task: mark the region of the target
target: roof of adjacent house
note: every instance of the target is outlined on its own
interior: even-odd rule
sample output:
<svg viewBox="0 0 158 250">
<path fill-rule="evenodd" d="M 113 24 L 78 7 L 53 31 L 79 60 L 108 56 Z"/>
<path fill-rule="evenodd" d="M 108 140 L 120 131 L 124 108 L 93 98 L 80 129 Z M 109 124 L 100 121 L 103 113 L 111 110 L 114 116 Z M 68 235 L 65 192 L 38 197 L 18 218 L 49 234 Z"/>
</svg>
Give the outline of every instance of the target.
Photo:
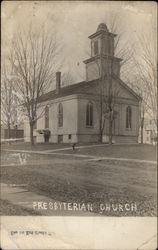
<svg viewBox="0 0 158 250">
<path fill-rule="evenodd" d="M 43 95 L 39 97 L 39 101 L 37 102 L 42 102 L 50 100 L 53 100 L 57 98 L 63 97 L 74 94 L 81 94 L 86 93 L 87 88 L 89 90 L 90 90 L 98 84 L 99 79 L 95 79 L 97 80 L 88 81 L 84 81 L 80 82 L 70 85 L 62 87 L 60 89 L 59 93 L 57 93 L 56 89 L 44 94 Z M 140 101 L 141 99 L 141 97 L 136 93 L 120 79 L 116 76 L 113 76 L 113 79 L 117 80 L 121 86 L 125 88 L 128 91 Z M 91 92 L 92 94 L 95 92 L 91 91 L 87 92 L 89 93 Z"/>
</svg>

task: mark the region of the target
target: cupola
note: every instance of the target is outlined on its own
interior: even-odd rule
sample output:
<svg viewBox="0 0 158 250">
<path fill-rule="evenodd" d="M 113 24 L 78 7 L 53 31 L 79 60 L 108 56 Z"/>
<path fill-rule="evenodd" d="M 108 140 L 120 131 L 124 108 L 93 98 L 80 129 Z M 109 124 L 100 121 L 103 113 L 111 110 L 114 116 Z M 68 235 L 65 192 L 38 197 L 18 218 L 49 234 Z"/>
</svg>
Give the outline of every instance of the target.
<svg viewBox="0 0 158 250">
<path fill-rule="evenodd" d="M 101 72 L 105 74 L 106 74 L 107 70 L 109 69 L 110 65 L 113 65 L 113 71 L 118 77 L 120 74 L 120 63 L 121 59 L 115 57 L 114 54 L 114 39 L 116 35 L 110 32 L 109 31 L 106 24 L 104 23 L 100 23 L 97 28 L 96 32 L 94 33 L 88 37 L 91 41 L 91 57 L 83 62 L 86 64 L 86 77 L 87 81 L 93 80 L 102 77 L 100 76 Z"/>
</svg>

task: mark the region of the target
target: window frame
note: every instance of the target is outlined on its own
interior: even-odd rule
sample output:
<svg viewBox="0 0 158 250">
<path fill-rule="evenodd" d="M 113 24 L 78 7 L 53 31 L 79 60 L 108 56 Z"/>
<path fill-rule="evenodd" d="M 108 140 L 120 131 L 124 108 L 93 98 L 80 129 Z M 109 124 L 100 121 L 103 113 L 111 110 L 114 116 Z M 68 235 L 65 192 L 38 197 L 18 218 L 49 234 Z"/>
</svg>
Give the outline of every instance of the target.
<svg viewBox="0 0 158 250">
<path fill-rule="evenodd" d="M 33 127 L 34 130 L 37 129 L 37 120 L 35 120 Z"/>
<path fill-rule="evenodd" d="M 93 48 L 94 50 L 94 56 L 98 55 L 99 53 L 99 42 L 100 41 L 96 40 L 95 39 Z M 96 50 L 97 48 L 97 52 Z M 96 45 L 97 45 L 97 46 L 96 47 Z M 95 52 L 96 52 L 96 53 L 95 54 Z"/>
<path fill-rule="evenodd" d="M 126 130 L 132 130 L 132 110 L 131 106 L 127 106 L 126 109 Z"/>
<path fill-rule="evenodd" d="M 46 106 L 45 109 L 45 129 L 49 129 L 49 106 Z"/>
<path fill-rule="evenodd" d="M 86 127 L 91 128 L 93 128 L 93 115 L 94 117 L 93 110 L 93 103 L 92 102 L 88 102 L 86 106 Z"/>
<path fill-rule="evenodd" d="M 62 103 L 59 103 L 58 106 L 58 128 L 63 128 L 63 107 Z"/>
</svg>

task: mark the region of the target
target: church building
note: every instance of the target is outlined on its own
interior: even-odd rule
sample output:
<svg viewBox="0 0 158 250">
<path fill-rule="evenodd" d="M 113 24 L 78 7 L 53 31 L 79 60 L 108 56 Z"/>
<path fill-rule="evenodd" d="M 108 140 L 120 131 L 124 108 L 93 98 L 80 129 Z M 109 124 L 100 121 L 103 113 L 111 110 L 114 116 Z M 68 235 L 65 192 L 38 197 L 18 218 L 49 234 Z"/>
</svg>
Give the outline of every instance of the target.
<svg viewBox="0 0 158 250">
<path fill-rule="evenodd" d="M 98 142 L 100 139 L 100 129 L 103 125 L 102 140 L 104 142 L 108 142 L 109 138 L 109 125 L 108 112 L 105 112 L 108 100 L 108 94 L 111 93 L 111 101 L 115 114 L 112 126 L 112 137 L 114 143 L 138 143 L 139 127 L 139 114 L 141 98 L 120 79 L 120 63 L 122 59 L 115 57 L 114 44 L 115 34 L 109 32 L 105 23 L 100 23 L 96 32 L 89 36 L 91 43 L 91 57 L 84 61 L 86 69 L 86 79 L 84 81 L 63 87 L 61 85 L 61 72 L 56 72 L 56 89 L 42 95 L 39 100 L 38 114 L 43 113 L 43 114 L 37 121 L 37 125 L 34 134 L 37 143 L 49 142 L 54 143 L 63 143 Z M 25 139 L 29 141 L 29 132 L 25 132 Z"/>
</svg>

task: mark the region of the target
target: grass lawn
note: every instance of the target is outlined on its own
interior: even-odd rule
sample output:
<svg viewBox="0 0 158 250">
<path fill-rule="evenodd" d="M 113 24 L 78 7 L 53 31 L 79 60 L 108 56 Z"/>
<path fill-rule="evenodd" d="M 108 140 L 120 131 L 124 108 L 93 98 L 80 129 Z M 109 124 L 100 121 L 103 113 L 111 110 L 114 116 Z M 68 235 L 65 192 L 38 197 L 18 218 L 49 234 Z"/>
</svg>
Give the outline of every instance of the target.
<svg viewBox="0 0 158 250">
<path fill-rule="evenodd" d="M 1 167 L 1 182 L 13 184 L 26 184 L 26 189 L 33 192 L 44 195 L 57 201 L 65 202 L 86 203 L 93 203 L 95 208 L 95 212 L 98 213 L 98 207 L 100 203 L 137 203 L 137 212 L 111 212 L 104 211 L 103 214 L 110 216 L 137 216 L 152 216 L 156 215 L 156 164 L 151 164 L 115 161 L 109 161 L 89 162 L 82 159 L 75 159 L 70 156 L 65 158 L 55 155 L 30 155 L 26 164 L 20 166 L 16 164 L 12 166 L 7 166 L 7 164 L 14 162 L 10 155 L 13 153 L 6 153 L 5 163 L 3 158 L 2 160 L 6 165 Z M 113 151 L 110 152 L 110 147 L 95 147 L 95 154 L 106 152 L 106 156 L 119 156 L 120 147 L 112 146 Z M 133 151 L 128 147 L 124 146 L 125 158 L 134 156 Z M 147 159 L 153 160 L 152 156 L 155 154 L 152 150 L 147 151 L 145 146 L 145 151 L 149 153 Z M 132 145 L 133 150 L 137 151 L 137 157 L 143 155 L 141 148 L 134 149 L 134 145 Z M 92 153 L 92 148 L 85 149 L 80 149 L 80 152 L 90 154 Z M 137 150 L 140 149 L 140 154 Z M 127 157 L 127 152 L 129 153 Z"/>
</svg>

